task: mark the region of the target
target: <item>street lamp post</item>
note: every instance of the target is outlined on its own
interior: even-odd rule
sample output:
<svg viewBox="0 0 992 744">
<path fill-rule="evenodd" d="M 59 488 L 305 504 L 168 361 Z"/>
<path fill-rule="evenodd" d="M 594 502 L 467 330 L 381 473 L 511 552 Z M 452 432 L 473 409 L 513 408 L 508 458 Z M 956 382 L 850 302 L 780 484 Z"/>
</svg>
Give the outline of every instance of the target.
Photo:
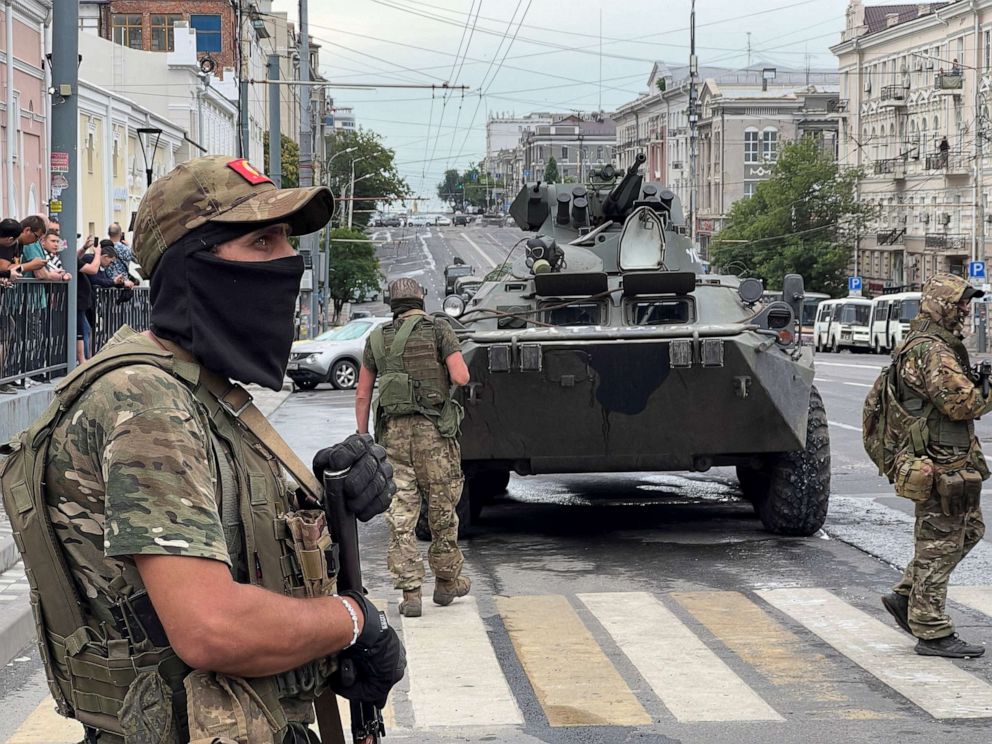
<svg viewBox="0 0 992 744">
<path fill-rule="evenodd" d="M 348 205 L 348 229 L 352 229 L 354 198 L 355 172 L 355 163 L 369 158 L 367 156 L 360 156 L 360 157 L 352 159 L 351 165 L 350 190 L 351 199 Z"/>
<path fill-rule="evenodd" d="M 136 131 L 145 164 L 146 180 L 146 186 L 152 185 L 154 163 L 155 157 L 163 130 L 160 128 L 149 128 L 138 128 Z M 150 157 L 147 149 L 149 146 L 151 150 Z"/>
</svg>

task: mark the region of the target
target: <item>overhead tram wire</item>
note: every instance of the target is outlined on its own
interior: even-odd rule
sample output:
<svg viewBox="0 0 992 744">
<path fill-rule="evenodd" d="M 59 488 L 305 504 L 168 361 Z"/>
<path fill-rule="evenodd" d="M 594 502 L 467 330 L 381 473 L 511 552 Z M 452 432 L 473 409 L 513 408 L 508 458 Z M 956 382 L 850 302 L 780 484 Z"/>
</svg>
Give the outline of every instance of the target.
<svg viewBox="0 0 992 744">
<path fill-rule="evenodd" d="M 482 5 L 483 0 L 479 0 L 479 2 L 465 48 L 465 55 L 463 56 L 457 72 L 455 74 L 453 79 L 457 81 L 460 77 L 468 51 L 470 47 L 474 35 Z M 464 100 L 464 93 L 459 100 L 455 122 L 455 129 L 457 131 L 461 116 Z M 452 150 L 452 146 L 449 146 L 449 159 Z M 448 164 L 446 160 L 445 171 Z"/>
</svg>

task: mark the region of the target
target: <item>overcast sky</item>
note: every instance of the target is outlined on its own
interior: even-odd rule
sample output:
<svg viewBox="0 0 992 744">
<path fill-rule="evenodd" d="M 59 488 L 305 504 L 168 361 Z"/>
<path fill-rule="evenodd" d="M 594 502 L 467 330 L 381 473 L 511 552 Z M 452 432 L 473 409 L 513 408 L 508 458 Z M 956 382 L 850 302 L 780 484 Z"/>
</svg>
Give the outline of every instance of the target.
<svg viewBox="0 0 992 744">
<path fill-rule="evenodd" d="M 689 51 L 689 0 L 508 0 L 309 0 L 310 33 L 320 45 L 323 76 L 337 83 L 467 85 L 467 92 L 390 89 L 359 90 L 331 89 L 337 106 L 352 106 L 360 126 L 381 133 L 387 145 L 396 151 L 399 170 L 416 193 L 432 197 L 446 167 L 462 169 L 484 157 L 486 116 L 501 112 L 610 110 L 644 92 L 653 60 L 685 65 Z M 839 41 L 847 0 L 697 0 L 697 53 L 701 64 L 746 67 L 749 31 L 752 59 L 783 68 L 837 68 L 828 46 Z M 275 8 L 296 17 L 298 4 L 293 0 L 275 0 Z"/>
</svg>

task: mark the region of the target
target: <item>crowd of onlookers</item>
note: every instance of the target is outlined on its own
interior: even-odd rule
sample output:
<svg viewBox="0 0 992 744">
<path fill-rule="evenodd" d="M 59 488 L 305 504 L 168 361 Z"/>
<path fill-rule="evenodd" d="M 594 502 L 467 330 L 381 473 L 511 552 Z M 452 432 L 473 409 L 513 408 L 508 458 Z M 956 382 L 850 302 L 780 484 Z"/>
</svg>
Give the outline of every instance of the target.
<svg viewBox="0 0 992 744">
<path fill-rule="evenodd" d="M 130 272 L 133 254 L 125 239 L 120 224 L 114 222 L 108 229 L 106 239 L 91 234 L 76 247 L 78 274 L 76 285 L 77 308 L 76 317 L 77 361 L 81 363 L 90 357 L 92 332 L 95 325 L 93 287 L 117 288 L 128 291 L 119 297 L 126 299 L 137 280 Z M 73 276 L 64 269 L 63 258 L 68 247 L 60 232 L 59 224 L 36 214 L 19 221 L 11 218 L 0 220 L 0 288 L 10 287 L 15 282 L 29 279 L 44 282 L 70 282 Z M 46 308 L 47 294 L 42 286 L 28 294 L 28 305 L 41 309 Z M 44 330 L 32 323 L 30 316 L 24 326 L 28 335 L 41 334 Z M 10 385 L 0 385 L 0 392 L 14 392 Z M 74 242 L 78 242 L 82 236 L 77 236 Z"/>
</svg>

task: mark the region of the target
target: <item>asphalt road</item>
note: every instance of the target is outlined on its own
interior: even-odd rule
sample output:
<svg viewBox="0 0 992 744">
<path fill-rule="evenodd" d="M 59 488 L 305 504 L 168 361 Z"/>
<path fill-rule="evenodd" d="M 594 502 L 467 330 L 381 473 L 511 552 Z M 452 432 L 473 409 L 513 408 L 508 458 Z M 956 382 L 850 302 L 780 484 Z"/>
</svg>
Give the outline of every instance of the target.
<svg viewBox="0 0 992 744">
<path fill-rule="evenodd" d="M 383 604 L 408 645 L 409 669 L 386 710 L 390 739 L 420 742 L 662 742 L 838 744 L 842 742 L 963 742 L 987 744 L 992 713 L 992 658 L 956 662 L 916 657 L 910 638 L 894 628 L 878 602 L 910 555 L 912 513 L 875 473 L 860 447 L 860 405 L 883 360 L 877 356 L 817 354 L 817 380 L 831 424 L 833 493 L 826 529 L 812 538 L 783 538 L 764 533 L 750 506 L 739 499 L 733 472 L 512 477 L 507 494 L 489 508 L 463 547 L 474 592 L 446 609 L 426 603 L 423 618 L 402 620 L 385 566 L 386 528 L 381 518 L 362 526 L 365 571 L 371 596 Z M 501 261 L 520 232 L 472 227 L 393 235 L 380 250 L 392 270 L 420 276 L 439 302 L 437 272 L 456 254 L 486 271 L 487 261 Z M 45 714 L 45 688 L 33 650 L 0 674 L 0 740 L 71 742 L 73 733 Z M 271 419 L 303 458 L 354 431 L 353 393 L 321 388 L 292 395 Z M 962 636 L 992 645 L 992 551 L 986 539 L 954 575 L 952 610 Z M 988 423 L 978 424 L 983 442 L 991 436 Z"/>
</svg>

